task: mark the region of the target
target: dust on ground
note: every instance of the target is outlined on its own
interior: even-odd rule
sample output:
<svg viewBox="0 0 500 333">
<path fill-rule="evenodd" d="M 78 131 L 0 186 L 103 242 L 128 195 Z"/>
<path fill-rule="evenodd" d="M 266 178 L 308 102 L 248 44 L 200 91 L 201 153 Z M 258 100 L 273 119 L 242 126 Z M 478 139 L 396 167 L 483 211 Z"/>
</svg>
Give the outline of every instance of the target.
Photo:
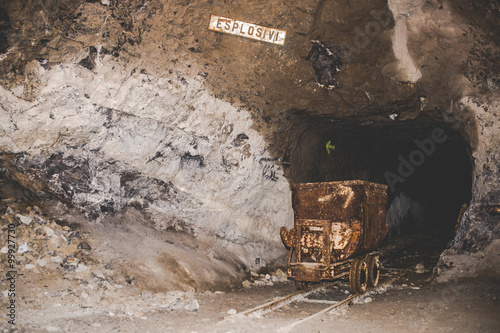
<svg viewBox="0 0 500 333">
<path fill-rule="evenodd" d="M 434 282 L 433 271 L 446 240 L 435 235 L 417 234 L 395 238 L 382 247 L 382 281 L 393 281 L 386 286 L 366 294 L 354 303 L 288 329 L 294 323 L 315 313 L 329 305 L 294 302 L 259 318 L 238 318 L 233 315 L 296 291 L 294 282 L 286 279 L 285 268 L 258 272 L 249 271 L 241 284 L 223 291 L 216 288 L 209 291 L 186 290 L 152 291 L 140 284 L 132 283 L 120 264 L 95 249 L 95 240 L 86 232 L 56 223 L 43 214 L 38 207 L 21 207 L 10 201 L 2 219 L 2 245 L 0 252 L 3 276 L 0 327 L 3 332 L 251 332 L 259 331 L 272 332 L 327 332 L 337 330 L 348 332 L 368 331 L 373 332 L 497 332 L 500 328 L 500 289 L 497 281 L 477 280 L 451 281 L 446 284 Z M 347 280 L 324 284 L 326 290 L 335 290 L 339 299 L 350 294 Z M 9 252 L 9 228 L 16 228 L 16 250 Z M 328 292 L 316 297 L 328 300 Z M 9 259 L 15 258 L 15 266 L 10 267 Z M 14 313 L 14 326 L 11 321 L 9 313 Z M 15 311 L 9 307 L 14 299 Z M 9 291 L 13 285 L 15 296 Z"/>
</svg>

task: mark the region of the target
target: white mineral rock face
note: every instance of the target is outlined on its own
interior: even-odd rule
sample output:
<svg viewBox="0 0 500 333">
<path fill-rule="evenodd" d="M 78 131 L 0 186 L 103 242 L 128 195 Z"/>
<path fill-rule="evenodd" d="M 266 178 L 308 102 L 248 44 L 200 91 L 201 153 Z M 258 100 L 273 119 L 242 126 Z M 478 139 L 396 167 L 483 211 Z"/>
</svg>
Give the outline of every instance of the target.
<svg viewBox="0 0 500 333">
<path fill-rule="evenodd" d="M 388 2 L 389 8 L 393 14 L 395 24 L 393 38 L 393 51 L 395 56 L 398 60 L 398 65 L 400 73 L 398 79 L 405 82 L 417 82 L 422 76 L 420 70 L 416 67 L 413 59 L 409 52 L 407 43 L 408 43 L 407 21 L 418 5 L 413 1 L 409 1 L 389 0 Z"/>
<path fill-rule="evenodd" d="M 50 190 L 69 199 L 84 209 L 90 220 L 103 221 L 109 213 L 124 211 L 129 205 L 139 206 L 153 221 L 157 229 L 169 228 L 216 240 L 219 244 L 232 251 L 251 267 L 258 257 L 261 265 L 282 255 L 279 227 L 285 225 L 290 226 L 293 221 L 289 185 L 280 167 L 266 151 L 266 144 L 262 136 L 252 129 L 252 121 L 247 112 L 213 97 L 204 87 L 202 79 L 176 76 L 160 78 L 140 73 L 140 64 L 121 64 L 107 56 L 98 61 L 97 67 L 92 71 L 75 64 L 60 64 L 44 70 L 37 62 L 30 63 L 32 81 L 9 92 L 0 86 L 0 149 L 5 152 L 25 154 L 21 162 L 46 171 Z M 29 103 L 24 98 L 28 91 L 39 91 Z"/>
</svg>

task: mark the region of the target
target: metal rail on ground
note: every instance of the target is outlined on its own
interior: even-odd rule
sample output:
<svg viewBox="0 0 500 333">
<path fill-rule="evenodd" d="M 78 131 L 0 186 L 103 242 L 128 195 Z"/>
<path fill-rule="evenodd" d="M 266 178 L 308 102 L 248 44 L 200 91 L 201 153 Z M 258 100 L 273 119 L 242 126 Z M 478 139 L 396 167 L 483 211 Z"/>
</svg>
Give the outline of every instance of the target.
<svg viewBox="0 0 500 333">
<path fill-rule="evenodd" d="M 287 295 L 231 316 L 225 317 L 223 321 L 245 318 L 261 318 L 265 315 L 285 306 L 293 302 L 306 302 L 330 304 L 329 306 L 317 312 L 312 314 L 307 317 L 294 322 L 277 330 L 278 333 L 289 333 L 294 328 L 312 319 L 320 316 L 342 306 L 351 304 L 362 297 L 367 296 L 370 292 L 363 294 L 353 294 L 339 301 L 318 300 L 305 298 L 309 295 L 317 291 L 324 290 L 326 286 L 320 285 L 315 288 L 308 290 L 297 291 Z M 393 276 L 387 281 L 372 290 L 376 292 L 377 290 L 386 289 L 394 283 L 398 276 Z"/>
</svg>

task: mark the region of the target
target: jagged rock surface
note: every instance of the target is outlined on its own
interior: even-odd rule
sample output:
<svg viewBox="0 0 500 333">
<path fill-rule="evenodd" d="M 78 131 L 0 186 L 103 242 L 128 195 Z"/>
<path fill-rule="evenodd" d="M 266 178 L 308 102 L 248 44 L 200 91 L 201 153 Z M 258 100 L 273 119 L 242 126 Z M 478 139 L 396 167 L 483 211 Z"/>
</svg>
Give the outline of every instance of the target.
<svg viewBox="0 0 500 333">
<path fill-rule="evenodd" d="M 48 1 L 10 1 L 2 5 L 9 18 L 0 17 L 0 78 L 2 178 L 10 193 L 35 201 L 51 202 L 55 214 L 67 214 L 69 206 L 84 213 L 88 227 L 112 222 L 117 225 L 124 221 L 152 226 L 155 230 L 181 233 L 217 245 L 238 257 L 231 261 L 236 275 L 237 262 L 255 268 L 285 257 L 278 235 L 279 227 L 293 223 L 288 180 L 300 173 L 303 180 L 327 181 L 329 165 L 323 165 L 325 138 L 318 133 L 303 137 L 303 127 L 290 125 L 293 118 L 312 120 L 324 126 L 337 121 L 371 127 L 393 137 L 421 124 L 445 124 L 461 135 L 472 152 L 474 163 L 472 203 L 464 218 L 451 251 L 483 251 L 492 240 L 499 238 L 498 217 L 485 212 L 490 204 L 498 204 L 498 146 L 494 135 L 498 128 L 499 39 L 487 22 L 497 22 L 500 15 L 495 1 L 379 1 L 367 2 L 290 1 L 244 2 L 130 0 L 124 1 Z M 283 48 L 206 30 L 210 12 L 289 31 Z M 307 59 L 314 45 L 328 45 L 322 49 L 335 50 L 335 59 L 326 59 L 325 66 Z M 366 168 L 357 174 L 368 177 L 371 167 L 365 158 Z M 312 159 L 304 161 L 301 154 L 310 151 Z"/>
</svg>

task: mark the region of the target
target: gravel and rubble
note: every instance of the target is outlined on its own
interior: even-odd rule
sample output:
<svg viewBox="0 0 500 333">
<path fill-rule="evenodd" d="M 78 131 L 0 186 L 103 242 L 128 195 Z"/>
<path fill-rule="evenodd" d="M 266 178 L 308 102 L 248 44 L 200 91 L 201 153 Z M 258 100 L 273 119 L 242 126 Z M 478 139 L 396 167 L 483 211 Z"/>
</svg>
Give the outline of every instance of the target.
<svg viewBox="0 0 500 333">
<path fill-rule="evenodd" d="M 245 289 L 253 286 L 272 286 L 276 283 L 289 283 L 288 277 L 286 273 L 282 270 L 278 268 L 276 271 L 265 274 L 259 273 L 252 271 L 250 271 L 251 278 L 243 281 L 242 285 Z"/>
<path fill-rule="evenodd" d="M 295 291 L 292 281 L 286 279 L 286 273 L 281 269 L 262 271 L 250 271 L 242 286 L 233 290 L 196 292 L 192 291 L 181 291 L 155 292 L 144 289 L 125 280 L 119 264 L 98 252 L 97 240 L 81 229 L 50 219 L 36 207 L 27 207 L 5 200 L 0 202 L 1 211 L 0 264 L 2 275 L 9 269 L 8 262 L 9 246 L 6 247 L 9 225 L 14 225 L 16 234 L 15 263 L 16 271 L 16 304 L 20 305 L 15 328 L 8 324 L 6 316 L 0 316 L 0 332 L 112 332 L 120 330 L 124 332 L 220 332 L 235 331 L 235 326 L 247 331 L 274 331 L 277 327 L 289 325 L 291 320 L 299 320 L 314 309 L 296 304 L 283 309 L 275 315 L 257 320 L 226 321 L 225 318 Z M 487 288 L 476 283 L 445 286 L 429 283 L 428 278 L 432 272 L 426 268 L 432 266 L 422 256 L 411 260 L 403 260 L 408 266 L 394 270 L 383 268 L 383 274 L 390 279 L 402 274 L 392 285 L 378 288 L 363 295 L 353 305 L 332 312 L 311 324 L 311 330 L 367 331 L 375 323 L 383 331 L 393 326 L 398 332 L 409 325 L 416 331 L 422 330 L 414 324 L 425 318 L 425 329 L 431 331 L 446 331 L 441 323 L 445 322 L 448 329 L 449 311 L 459 311 L 463 319 L 451 323 L 453 328 L 461 327 L 465 323 L 473 328 L 485 327 L 485 331 L 492 331 L 497 323 L 492 315 L 498 308 L 498 291 L 491 285 Z M 0 307 L 5 308 L 9 300 L 7 280 L 2 276 L 0 288 L 1 300 Z M 348 283 L 331 287 L 349 296 Z M 478 310 L 472 313 L 467 305 L 471 298 Z M 426 273 L 419 273 L 423 268 Z"/>
<path fill-rule="evenodd" d="M 110 316 L 144 318 L 149 313 L 156 311 L 198 311 L 199 305 L 195 292 L 174 291 L 153 293 L 146 290 L 141 290 L 127 283 L 121 275 L 116 263 L 107 261 L 93 253 L 93 240 L 84 232 L 73 229 L 69 226 L 61 225 L 50 219 L 37 207 L 23 207 L 14 202 L 10 202 L 1 218 L 0 253 L 0 267 L 3 274 L 0 289 L 2 300 L 0 306 L 6 307 L 12 298 L 9 294 L 9 282 L 4 275 L 15 270 L 15 301 L 25 309 L 36 310 L 45 310 L 49 308 L 64 309 L 70 312 L 101 313 Z M 15 255 L 15 263 L 9 263 L 9 225 L 15 232 L 15 238 L 10 237 L 10 253 Z M 2 316 L 0 324 L 5 324 L 8 319 Z"/>
</svg>

